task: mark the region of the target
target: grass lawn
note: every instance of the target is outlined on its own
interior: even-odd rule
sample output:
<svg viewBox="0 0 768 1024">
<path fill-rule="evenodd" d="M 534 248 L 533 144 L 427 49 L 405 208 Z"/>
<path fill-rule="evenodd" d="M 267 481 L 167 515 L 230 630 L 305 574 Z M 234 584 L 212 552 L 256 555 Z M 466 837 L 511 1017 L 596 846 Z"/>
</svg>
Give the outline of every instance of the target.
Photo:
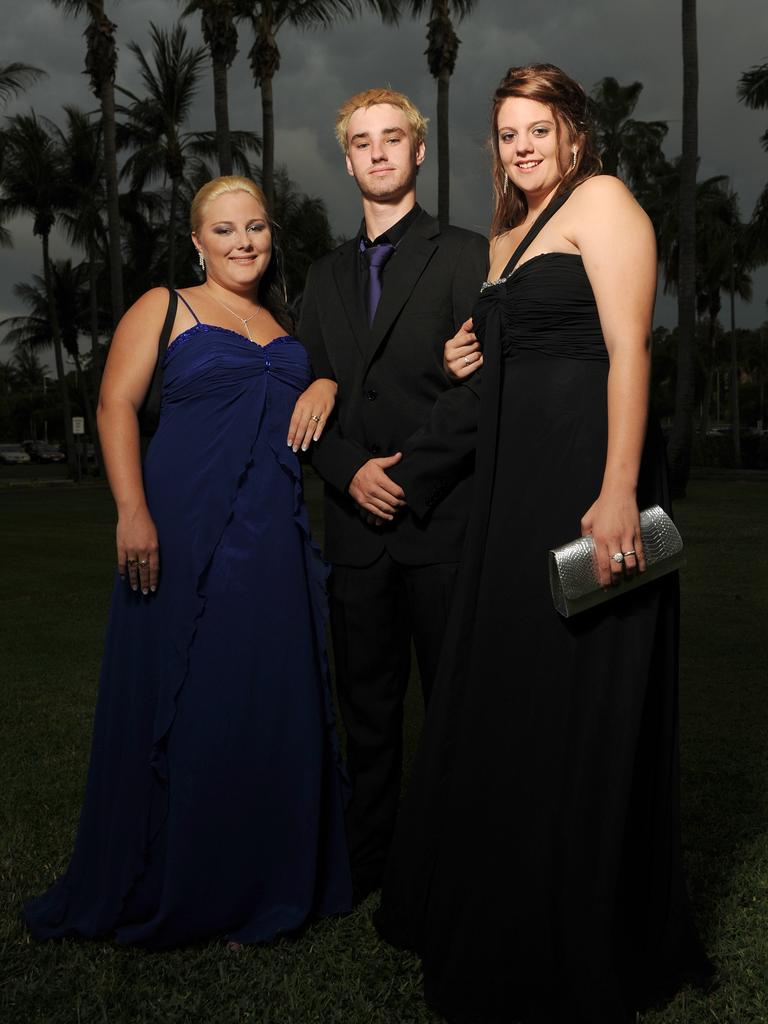
<svg viewBox="0 0 768 1024">
<path fill-rule="evenodd" d="M 149 954 L 104 943 L 30 943 L 17 917 L 22 900 L 41 891 L 66 864 L 71 849 L 85 774 L 91 722 L 113 562 L 114 515 L 108 491 L 101 486 L 0 488 L 0 531 L 4 540 L 0 598 L 0 1011 L 1 1024 L 341 1024 L 438 1024 L 421 1000 L 418 962 L 379 943 L 370 921 L 375 896 L 351 916 L 315 925 L 299 938 L 232 954 L 220 942 L 164 954 Z M 685 991 L 665 1011 L 646 1015 L 643 1024 L 766 1024 L 768 1020 L 768 509 L 768 481 L 695 481 L 676 514 L 690 554 L 683 577 L 682 722 L 684 836 L 691 893 L 707 946 L 719 969 L 719 984 L 711 994 Z M 413 686 L 407 757 L 412 756 L 419 725 L 418 699 Z M 308 480 L 308 497 L 317 511 L 317 480 Z"/>
</svg>

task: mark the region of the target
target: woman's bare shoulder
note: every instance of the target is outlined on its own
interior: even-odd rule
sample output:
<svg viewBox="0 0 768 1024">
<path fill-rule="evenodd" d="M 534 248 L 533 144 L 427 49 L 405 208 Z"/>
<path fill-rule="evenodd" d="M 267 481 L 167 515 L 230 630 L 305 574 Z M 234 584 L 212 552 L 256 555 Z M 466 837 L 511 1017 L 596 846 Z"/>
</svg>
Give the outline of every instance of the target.
<svg viewBox="0 0 768 1024">
<path fill-rule="evenodd" d="M 125 335 L 132 336 L 137 334 L 150 337 L 158 335 L 164 321 L 167 312 L 169 301 L 169 290 L 164 287 L 155 287 L 142 294 L 129 308 L 122 317 L 115 333 L 116 340 Z"/>
<path fill-rule="evenodd" d="M 638 226 L 642 224 L 648 230 L 652 230 L 649 218 L 625 184 L 617 177 L 610 175 L 597 175 L 588 179 L 576 188 L 568 204 L 571 217 L 583 230 L 592 225 L 599 229 L 600 225 L 614 225 L 615 227 L 631 225 Z"/>
<path fill-rule="evenodd" d="M 576 187 L 572 195 L 570 202 L 575 205 L 601 203 L 619 204 L 624 203 L 636 204 L 634 197 L 625 184 L 618 178 L 612 175 L 600 174 L 589 178 Z"/>
</svg>

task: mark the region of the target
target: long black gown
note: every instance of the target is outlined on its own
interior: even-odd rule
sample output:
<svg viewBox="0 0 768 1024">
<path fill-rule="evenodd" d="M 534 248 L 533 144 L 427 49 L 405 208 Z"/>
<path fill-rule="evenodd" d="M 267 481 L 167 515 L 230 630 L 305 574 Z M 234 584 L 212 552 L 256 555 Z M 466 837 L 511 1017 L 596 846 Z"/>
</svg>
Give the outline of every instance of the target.
<svg viewBox="0 0 768 1024">
<path fill-rule="evenodd" d="M 682 976 L 707 974 L 708 966 L 690 920 L 681 865 L 678 800 L 677 679 L 678 606 L 676 574 L 566 621 L 554 610 L 548 585 L 547 551 L 578 536 L 581 517 L 599 494 L 606 456 L 608 358 L 592 291 L 580 256 L 555 252 L 536 256 L 483 291 L 473 316 L 485 353 L 478 431 L 475 500 L 441 667 L 412 780 L 399 823 L 376 923 L 384 938 L 422 954 L 426 1000 L 453 1021 L 470 1024 L 622 1024 L 634 1020 L 635 1011 L 673 992 Z M 657 502 L 668 508 L 663 449 L 651 427 L 642 463 L 638 495 L 641 508 Z M 511 259 L 512 268 L 530 242 L 531 233 Z M 558 199 L 542 215 L 548 219 L 565 200 Z"/>
</svg>

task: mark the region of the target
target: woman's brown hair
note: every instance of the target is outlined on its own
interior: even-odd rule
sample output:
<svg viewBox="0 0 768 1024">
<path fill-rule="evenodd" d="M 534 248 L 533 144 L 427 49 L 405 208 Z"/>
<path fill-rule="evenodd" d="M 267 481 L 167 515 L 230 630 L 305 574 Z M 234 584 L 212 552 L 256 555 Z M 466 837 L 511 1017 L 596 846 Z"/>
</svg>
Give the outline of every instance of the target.
<svg viewBox="0 0 768 1024">
<path fill-rule="evenodd" d="M 528 210 L 526 196 L 507 177 L 500 157 L 497 122 L 500 107 L 508 97 L 521 97 L 537 101 L 549 107 L 554 116 L 558 144 L 563 130 L 568 133 L 569 141 L 578 142 L 575 164 L 566 168 L 554 195 L 569 191 L 588 178 L 600 172 L 602 165 L 592 128 L 588 118 L 588 100 L 583 88 L 556 66 L 550 63 L 509 68 L 494 94 L 491 121 L 491 147 L 493 163 L 492 171 L 495 205 L 491 229 L 492 238 L 520 224 L 526 217 Z"/>
</svg>

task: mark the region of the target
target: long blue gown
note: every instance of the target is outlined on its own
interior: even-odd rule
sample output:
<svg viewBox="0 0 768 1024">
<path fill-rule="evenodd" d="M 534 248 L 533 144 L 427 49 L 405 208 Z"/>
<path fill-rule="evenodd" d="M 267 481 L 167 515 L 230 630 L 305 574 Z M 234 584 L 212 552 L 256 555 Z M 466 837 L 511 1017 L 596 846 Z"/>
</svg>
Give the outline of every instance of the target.
<svg viewBox="0 0 768 1024">
<path fill-rule="evenodd" d="M 326 569 L 311 541 L 297 457 L 286 444 L 288 423 L 297 396 L 311 381 L 308 357 L 297 339 L 281 336 L 262 348 L 236 332 L 199 323 L 173 340 L 166 355 L 160 424 L 144 464 L 145 490 L 159 536 L 162 575 L 156 594 L 144 598 L 116 579 L 103 663 L 86 792 L 74 853 L 66 874 L 47 892 L 25 906 L 26 921 L 34 938 L 115 936 L 119 942 L 164 948 L 219 935 L 244 943 L 263 941 L 297 928 L 311 918 L 348 910 L 352 901 L 342 807 L 343 770 L 335 733 L 324 645 Z"/>
</svg>

